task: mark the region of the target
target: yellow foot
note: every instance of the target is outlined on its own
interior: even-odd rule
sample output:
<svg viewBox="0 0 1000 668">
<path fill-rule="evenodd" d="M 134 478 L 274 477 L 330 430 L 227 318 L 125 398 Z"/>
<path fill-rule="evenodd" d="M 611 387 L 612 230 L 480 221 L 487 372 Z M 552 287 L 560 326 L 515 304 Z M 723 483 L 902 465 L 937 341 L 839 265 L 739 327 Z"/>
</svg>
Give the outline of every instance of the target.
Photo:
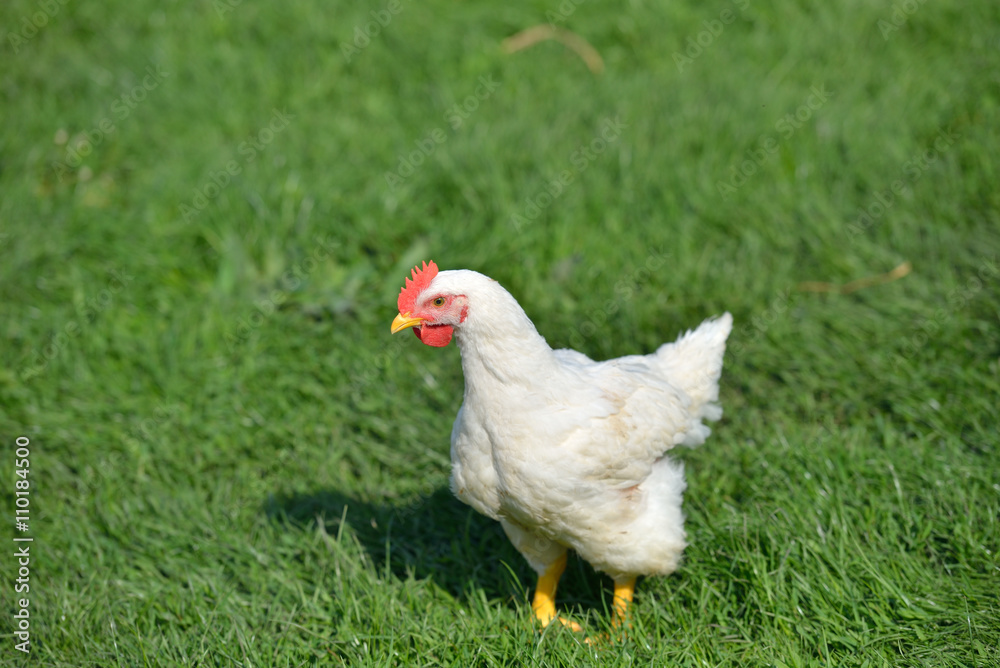
<svg viewBox="0 0 1000 668">
<path fill-rule="evenodd" d="M 613 604 L 613 613 L 611 625 L 613 635 L 603 634 L 595 638 L 587 638 L 585 642 L 592 645 L 602 642 L 607 642 L 613 638 L 619 641 L 627 639 L 627 630 L 632 626 L 628 620 L 630 608 L 632 602 L 636 580 L 635 578 L 626 578 L 615 581 Z"/>
<path fill-rule="evenodd" d="M 568 628 L 574 632 L 583 632 L 583 628 L 580 624 L 575 622 L 571 620 L 566 619 L 560 616 L 556 618 L 563 626 Z"/>
<path fill-rule="evenodd" d="M 540 598 L 536 592 L 535 600 L 533 604 L 533 611 L 543 628 L 547 627 L 552 621 L 556 621 L 575 632 L 582 632 L 583 629 L 581 625 L 573 621 L 560 616 L 556 614 L 555 609 L 554 602 L 546 597 Z"/>
<path fill-rule="evenodd" d="M 577 623 L 556 615 L 555 598 L 558 582 L 566 566 L 566 557 L 564 553 L 560 558 L 553 562 L 539 578 L 532 604 L 532 610 L 544 629 L 554 620 L 575 632 L 583 632 L 583 627 Z M 631 625 L 628 620 L 630 607 L 633 600 L 636 577 L 619 579 L 615 581 L 613 602 L 612 631 L 619 640 L 624 640 Z M 594 638 L 589 637 L 584 640 L 588 645 L 610 640 L 607 633 Z"/>
<path fill-rule="evenodd" d="M 547 627 L 553 621 L 557 622 L 574 632 L 583 632 L 583 627 L 578 623 L 561 616 L 553 614 L 552 616 L 546 619 L 536 613 L 536 614 L 543 628 Z"/>
<path fill-rule="evenodd" d="M 579 632 L 584 629 L 577 623 L 559 616 L 555 613 L 555 598 L 558 582 L 566 566 L 566 557 L 565 553 L 551 564 L 545 572 L 539 577 L 532 605 L 532 610 L 544 629 L 554 620 L 575 632 Z"/>
</svg>

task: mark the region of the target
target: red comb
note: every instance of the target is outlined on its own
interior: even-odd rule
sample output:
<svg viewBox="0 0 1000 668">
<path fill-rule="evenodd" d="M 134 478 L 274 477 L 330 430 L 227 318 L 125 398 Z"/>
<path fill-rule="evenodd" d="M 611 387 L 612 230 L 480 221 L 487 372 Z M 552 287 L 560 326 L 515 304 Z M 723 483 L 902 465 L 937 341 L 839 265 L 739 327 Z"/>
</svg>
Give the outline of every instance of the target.
<svg viewBox="0 0 1000 668">
<path fill-rule="evenodd" d="M 428 262 L 424 260 L 423 267 L 415 267 L 412 271 L 412 281 L 409 277 L 405 279 L 405 285 L 401 290 L 398 300 L 398 309 L 401 314 L 407 314 L 412 313 L 418 296 L 431 282 L 438 273 L 438 266 L 432 261 Z"/>
</svg>

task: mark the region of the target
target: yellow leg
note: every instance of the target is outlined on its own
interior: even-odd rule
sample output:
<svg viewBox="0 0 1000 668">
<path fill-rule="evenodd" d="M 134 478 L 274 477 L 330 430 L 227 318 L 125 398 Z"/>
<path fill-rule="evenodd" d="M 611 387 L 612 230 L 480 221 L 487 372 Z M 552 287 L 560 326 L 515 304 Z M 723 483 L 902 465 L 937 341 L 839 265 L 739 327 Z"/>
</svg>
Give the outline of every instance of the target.
<svg viewBox="0 0 1000 668">
<path fill-rule="evenodd" d="M 613 628 L 619 628 L 623 623 L 627 625 L 627 619 L 629 608 L 633 600 L 633 595 L 636 582 L 636 578 L 633 577 L 615 581 L 613 606 L 614 610 L 612 624 Z"/>
<path fill-rule="evenodd" d="M 632 577 L 614 581 L 614 587 L 612 627 L 615 631 L 621 631 L 620 638 L 625 639 L 626 630 L 630 625 L 628 621 L 629 609 L 633 599 L 636 578 Z M 585 643 L 590 644 L 609 641 L 609 634 L 602 634 L 596 638 L 586 638 Z"/>
<path fill-rule="evenodd" d="M 575 631 L 582 631 L 582 627 L 577 623 L 557 617 L 555 610 L 555 600 L 558 582 L 566 567 L 567 558 L 565 552 L 539 577 L 532 604 L 532 610 L 544 628 L 554 619 Z"/>
</svg>

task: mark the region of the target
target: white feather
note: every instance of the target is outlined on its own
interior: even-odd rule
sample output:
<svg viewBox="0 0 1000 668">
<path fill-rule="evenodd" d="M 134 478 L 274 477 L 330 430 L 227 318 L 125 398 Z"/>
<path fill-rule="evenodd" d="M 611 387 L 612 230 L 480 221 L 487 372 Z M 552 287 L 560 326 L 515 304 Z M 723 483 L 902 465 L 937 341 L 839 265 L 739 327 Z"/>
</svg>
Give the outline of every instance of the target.
<svg viewBox="0 0 1000 668">
<path fill-rule="evenodd" d="M 685 543 L 681 505 L 685 485 L 683 467 L 664 455 L 677 444 L 692 446 L 702 443 L 711 431 L 702 421 L 719 419 L 718 385 L 726 339 L 733 324 L 728 312 L 652 353 L 596 362 L 573 350 L 552 350 L 511 295 L 495 281 L 473 271 L 441 271 L 423 292 L 465 296 L 469 305 L 466 319 L 455 328 L 455 339 L 461 351 L 465 383 L 464 400 L 452 430 L 452 489 L 458 497 L 484 514 L 501 521 L 513 543 L 539 573 L 568 546 L 596 568 L 614 577 L 671 573 L 678 565 Z"/>
</svg>

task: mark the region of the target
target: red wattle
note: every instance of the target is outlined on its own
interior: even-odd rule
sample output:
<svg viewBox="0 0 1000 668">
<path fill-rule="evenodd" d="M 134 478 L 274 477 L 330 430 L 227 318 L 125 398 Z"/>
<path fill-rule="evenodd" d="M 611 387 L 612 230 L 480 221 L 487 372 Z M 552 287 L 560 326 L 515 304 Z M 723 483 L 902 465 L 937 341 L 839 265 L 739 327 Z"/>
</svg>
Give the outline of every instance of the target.
<svg viewBox="0 0 1000 668">
<path fill-rule="evenodd" d="M 443 347 L 449 344 L 453 335 L 453 327 L 449 325 L 422 325 L 413 328 L 415 334 L 424 344 L 435 347 Z"/>
</svg>

